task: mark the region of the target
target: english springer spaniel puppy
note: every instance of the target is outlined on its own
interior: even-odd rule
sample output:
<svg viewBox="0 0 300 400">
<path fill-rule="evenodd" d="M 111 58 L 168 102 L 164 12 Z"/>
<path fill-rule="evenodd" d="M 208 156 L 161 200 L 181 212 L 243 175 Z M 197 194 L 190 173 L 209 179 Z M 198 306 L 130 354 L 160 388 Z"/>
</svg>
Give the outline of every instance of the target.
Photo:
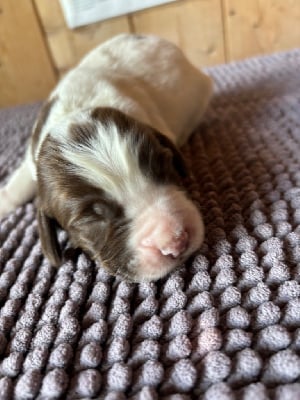
<svg viewBox="0 0 300 400">
<path fill-rule="evenodd" d="M 201 246 L 205 234 L 201 215 L 185 191 L 182 183 L 187 174 L 184 161 L 177 147 L 183 144 L 199 123 L 211 97 L 212 85 L 210 78 L 193 66 L 176 46 L 165 40 L 154 36 L 122 34 L 104 43 L 92 51 L 72 70 L 62 79 L 43 106 L 36 122 L 24 161 L 0 191 L 0 217 L 4 216 L 18 206 L 37 196 L 38 224 L 43 251 L 53 265 L 60 265 L 62 256 L 57 236 L 58 227 L 66 230 L 73 246 L 81 248 L 93 259 L 97 261 L 112 274 L 119 274 L 132 281 L 149 281 L 159 279 L 181 264 Z"/>
</svg>

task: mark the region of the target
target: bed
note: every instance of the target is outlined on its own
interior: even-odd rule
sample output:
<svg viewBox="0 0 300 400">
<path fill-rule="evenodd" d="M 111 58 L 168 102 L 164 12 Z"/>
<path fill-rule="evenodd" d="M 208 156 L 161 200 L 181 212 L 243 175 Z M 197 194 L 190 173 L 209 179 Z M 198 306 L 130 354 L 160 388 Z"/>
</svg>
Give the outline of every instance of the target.
<svg viewBox="0 0 300 400">
<path fill-rule="evenodd" d="M 42 255 L 38 236 L 34 202 L 19 208 L 0 223 L 0 399 L 106 399 L 110 400 L 143 399 L 263 400 L 267 399 L 288 400 L 300 399 L 300 93 L 300 51 L 296 50 L 260 57 L 206 69 L 215 81 L 214 98 L 203 121 L 183 151 L 194 177 L 188 190 L 201 208 L 206 226 L 206 242 L 192 259 L 165 279 L 156 283 L 132 284 L 113 277 L 79 251 L 70 247 L 65 232 L 61 233 L 60 240 L 65 247 L 65 261 L 59 269 L 53 268 Z M 0 180 L 2 185 L 22 158 L 30 131 L 41 103 L 0 110 Z"/>
</svg>

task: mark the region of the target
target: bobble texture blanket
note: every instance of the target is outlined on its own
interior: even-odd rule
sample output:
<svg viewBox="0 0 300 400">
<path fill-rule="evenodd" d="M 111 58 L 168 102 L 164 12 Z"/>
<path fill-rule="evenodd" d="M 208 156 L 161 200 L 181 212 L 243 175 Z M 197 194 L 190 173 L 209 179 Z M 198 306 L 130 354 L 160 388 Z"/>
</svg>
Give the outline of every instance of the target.
<svg viewBox="0 0 300 400">
<path fill-rule="evenodd" d="M 66 234 L 62 231 L 60 239 L 65 246 L 66 262 L 57 270 L 42 256 L 37 230 L 34 202 L 19 208 L 0 222 L 0 399 L 62 399 L 153 400 L 157 399 L 172 400 L 196 399 L 211 400 L 300 400 L 300 100 L 300 51 L 296 50 L 212 68 L 207 71 L 215 80 L 215 96 L 203 122 L 183 150 L 195 179 L 188 189 L 202 210 L 206 226 L 206 240 L 199 252 L 185 265 L 163 280 L 156 283 L 131 284 L 111 276 L 81 253 L 69 247 Z M 20 161 L 40 104 L 0 110 L 0 181 L 4 182 Z"/>
</svg>

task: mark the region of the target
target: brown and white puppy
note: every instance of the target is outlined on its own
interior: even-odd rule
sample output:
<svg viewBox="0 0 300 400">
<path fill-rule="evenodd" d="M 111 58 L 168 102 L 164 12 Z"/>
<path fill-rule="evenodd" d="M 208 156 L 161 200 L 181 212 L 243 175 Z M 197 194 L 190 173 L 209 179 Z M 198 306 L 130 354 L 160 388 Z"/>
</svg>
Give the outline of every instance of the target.
<svg viewBox="0 0 300 400">
<path fill-rule="evenodd" d="M 184 143 L 197 125 L 209 101 L 212 89 L 211 80 L 191 64 L 176 46 L 158 37 L 122 34 L 106 42 L 87 55 L 76 68 L 67 74 L 52 93 L 43 108 L 35 125 L 31 141 L 24 161 L 5 187 L 0 190 L 0 217 L 38 194 L 38 223 L 43 251 L 53 264 L 58 265 L 61 261 L 61 253 L 57 237 L 57 226 L 61 227 L 67 231 L 73 245 L 81 248 L 111 272 L 136 281 L 159 279 L 182 263 L 199 248 L 203 240 L 204 228 L 200 213 L 185 192 L 181 182 L 187 173 L 177 145 Z"/>
</svg>

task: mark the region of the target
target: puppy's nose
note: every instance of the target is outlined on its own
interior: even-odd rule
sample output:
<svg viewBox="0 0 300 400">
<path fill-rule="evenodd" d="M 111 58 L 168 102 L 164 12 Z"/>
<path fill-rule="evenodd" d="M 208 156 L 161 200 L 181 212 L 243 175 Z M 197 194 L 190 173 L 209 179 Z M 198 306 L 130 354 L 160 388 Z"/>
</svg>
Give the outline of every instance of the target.
<svg viewBox="0 0 300 400">
<path fill-rule="evenodd" d="M 165 245 L 160 247 L 159 249 L 162 254 L 166 256 L 170 255 L 171 256 L 175 258 L 182 254 L 186 249 L 187 247 L 188 240 L 188 236 L 187 232 L 183 231 L 179 236 L 175 236 L 171 238 L 169 242 Z"/>
<path fill-rule="evenodd" d="M 150 235 L 142 240 L 142 244 L 144 247 L 151 248 L 159 250 L 162 255 L 167 256 L 171 256 L 175 258 L 179 257 L 186 250 L 188 246 L 188 233 L 184 230 L 178 233 L 158 228 L 153 231 Z"/>
</svg>

